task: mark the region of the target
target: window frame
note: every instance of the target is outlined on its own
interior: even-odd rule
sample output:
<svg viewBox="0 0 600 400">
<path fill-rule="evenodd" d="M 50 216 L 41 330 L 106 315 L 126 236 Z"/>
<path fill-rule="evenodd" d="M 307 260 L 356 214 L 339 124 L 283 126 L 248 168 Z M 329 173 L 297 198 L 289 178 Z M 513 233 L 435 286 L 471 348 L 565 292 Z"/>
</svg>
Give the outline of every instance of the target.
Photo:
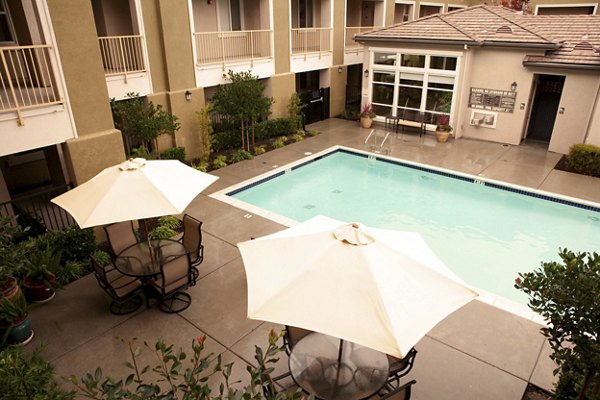
<svg viewBox="0 0 600 400">
<path fill-rule="evenodd" d="M 7 23 L 10 34 L 13 40 L 11 41 L 0 41 L 0 46 L 13 45 L 18 45 L 18 41 L 16 35 L 14 27 L 7 0 L 0 0 L 0 5 L 3 7 L 0 10 L 0 18 L 6 18 Z"/>
</svg>

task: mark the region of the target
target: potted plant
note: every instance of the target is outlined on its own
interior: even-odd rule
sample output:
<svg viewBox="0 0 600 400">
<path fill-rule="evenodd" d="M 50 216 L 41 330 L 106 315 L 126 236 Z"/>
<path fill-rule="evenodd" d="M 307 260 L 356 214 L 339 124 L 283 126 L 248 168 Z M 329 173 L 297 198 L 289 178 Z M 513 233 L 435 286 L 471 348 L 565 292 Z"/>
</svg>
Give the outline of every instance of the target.
<svg viewBox="0 0 600 400">
<path fill-rule="evenodd" d="M 49 301 L 55 296 L 55 289 L 57 286 L 56 272 L 60 269 L 61 255 L 48 245 L 44 248 L 29 252 L 25 260 L 25 265 L 23 269 L 24 276 L 21 284 L 28 299 L 33 302 L 42 303 Z"/>
<path fill-rule="evenodd" d="M 366 103 L 360 115 L 360 122 L 362 127 L 367 129 L 371 127 L 373 120 L 376 116 L 376 114 L 373 110 L 372 106 L 370 103 Z"/>
<path fill-rule="evenodd" d="M 31 322 L 28 316 L 28 304 L 22 292 L 17 291 L 15 295 L 10 298 L 5 298 L 0 300 L 0 333 L 2 337 L 1 345 L 8 344 L 12 345 L 19 344 L 25 344 L 29 342 L 33 336 L 33 332 L 31 328 Z"/>
<path fill-rule="evenodd" d="M 447 141 L 450 134 L 453 130 L 452 126 L 449 123 L 449 115 L 442 115 L 438 117 L 436 131 L 436 137 L 438 142 L 443 143 Z"/>
</svg>

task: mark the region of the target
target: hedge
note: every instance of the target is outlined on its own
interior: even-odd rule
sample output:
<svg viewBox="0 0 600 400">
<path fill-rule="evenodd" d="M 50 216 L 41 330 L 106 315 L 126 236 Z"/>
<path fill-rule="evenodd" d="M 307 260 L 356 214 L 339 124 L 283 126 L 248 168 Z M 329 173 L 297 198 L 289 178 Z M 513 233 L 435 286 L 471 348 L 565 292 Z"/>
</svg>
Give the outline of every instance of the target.
<svg viewBox="0 0 600 400">
<path fill-rule="evenodd" d="M 572 146 L 571 146 L 569 154 L 567 156 L 567 165 L 570 170 L 577 173 L 596 177 L 600 177 L 600 147 L 589 144 L 577 144 Z"/>
<path fill-rule="evenodd" d="M 288 118 L 277 118 L 256 123 L 254 133 L 255 141 L 260 141 L 268 138 L 286 135 L 295 131 L 294 129 L 293 122 Z M 212 138 L 213 141 L 212 146 L 214 151 L 219 151 L 227 149 L 231 149 L 241 147 L 241 135 L 239 129 L 234 129 L 221 132 L 217 132 L 213 133 Z"/>
</svg>

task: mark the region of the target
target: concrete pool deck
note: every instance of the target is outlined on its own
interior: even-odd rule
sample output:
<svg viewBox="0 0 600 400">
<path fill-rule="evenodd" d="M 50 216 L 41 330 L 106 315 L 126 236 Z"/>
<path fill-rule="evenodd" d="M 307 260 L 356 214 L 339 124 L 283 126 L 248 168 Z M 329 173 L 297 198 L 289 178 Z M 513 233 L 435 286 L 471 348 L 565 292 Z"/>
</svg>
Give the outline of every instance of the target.
<svg viewBox="0 0 600 400">
<path fill-rule="evenodd" d="M 228 167 L 212 172 L 221 178 L 193 201 L 186 211 L 203 221 L 205 255 L 197 285 L 188 289 L 193 299 L 191 307 L 179 314 L 163 314 L 154 306 L 127 316 L 113 316 L 108 311 L 109 300 L 91 274 L 59 291 L 53 301 L 32 310 L 31 317 L 36 336 L 29 348 L 44 342 L 46 358 L 54 364 L 59 375 L 80 375 L 101 365 L 106 374 L 124 377 L 127 370 L 122 364 L 128 356 L 126 346 L 114 337 L 135 338 L 153 343 L 159 337 L 189 351 L 192 339 L 205 334 L 207 351 L 222 355 L 224 363 L 235 361 L 233 379 L 249 380 L 244 365 L 254 363 L 254 345 L 266 346 L 268 330 L 283 328 L 279 325 L 246 319 L 246 280 L 236 243 L 281 230 L 284 226 L 211 198 L 210 194 L 280 166 L 335 145 L 367 150 L 364 142 L 370 130 L 362 129 L 354 122 L 330 119 L 309 126 L 320 130 L 322 134 Z M 549 358 L 550 351 L 537 323 L 479 301 L 474 301 L 439 324 L 418 343 L 415 367 L 406 380 L 417 379 L 412 399 L 521 400 L 528 382 L 547 389 L 552 387 L 554 365 Z M 511 146 L 465 139 L 438 144 L 433 136 L 402 135 L 391 148 L 391 156 L 600 203 L 600 179 L 553 170 L 561 155 L 547 152 L 545 147 L 535 144 Z M 276 370 L 283 371 L 288 367 L 283 353 Z"/>
</svg>

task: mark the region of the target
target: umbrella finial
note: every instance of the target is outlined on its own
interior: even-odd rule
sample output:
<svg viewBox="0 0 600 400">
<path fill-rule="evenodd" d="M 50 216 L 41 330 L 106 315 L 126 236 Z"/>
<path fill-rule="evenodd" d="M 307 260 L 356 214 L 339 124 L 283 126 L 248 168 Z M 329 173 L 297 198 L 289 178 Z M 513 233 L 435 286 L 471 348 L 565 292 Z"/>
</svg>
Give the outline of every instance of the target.
<svg viewBox="0 0 600 400">
<path fill-rule="evenodd" d="M 368 245 L 374 241 L 373 237 L 364 232 L 364 231 L 358 223 L 353 223 L 351 224 L 344 225 L 334 230 L 334 236 L 339 240 L 346 243 L 353 245 Z"/>
<path fill-rule="evenodd" d="M 146 162 L 147 161 L 143 158 L 131 158 L 119 165 L 119 168 L 121 171 L 136 170 L 144 166 Z"/>
</svg>

